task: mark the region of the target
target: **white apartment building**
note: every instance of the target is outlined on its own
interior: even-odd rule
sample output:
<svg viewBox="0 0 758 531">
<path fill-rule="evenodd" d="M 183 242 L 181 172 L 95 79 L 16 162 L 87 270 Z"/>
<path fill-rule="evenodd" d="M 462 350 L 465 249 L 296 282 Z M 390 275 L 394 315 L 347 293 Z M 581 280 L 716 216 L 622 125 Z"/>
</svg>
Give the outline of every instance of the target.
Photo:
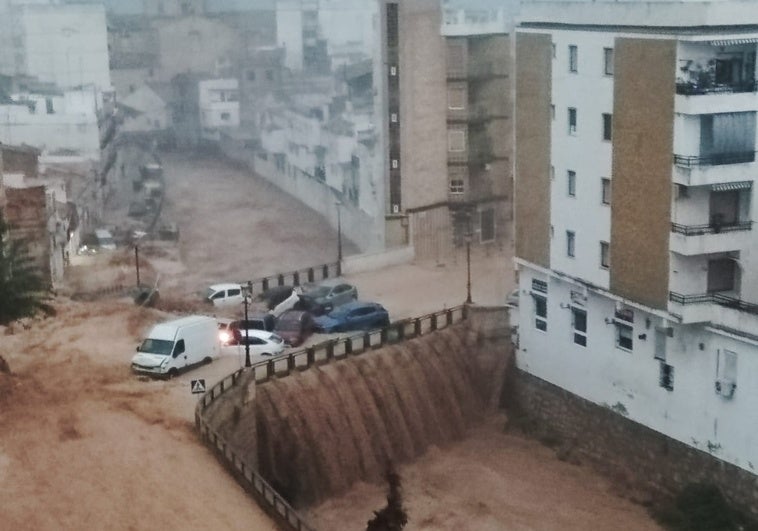
<svg viewBox="0 0 758 531">
<path fill-rule="evenodd" d="M 517 364 L 520 369 L 594 403 L 608 407 L 645 426 L 755 474 L 758 461 L 758 236 L 755 225 L 756 133 L 756 53 L 758 49 L 758 3 L 717 1 L 677 3 L 534 2 L 523 6 L 516 38 L 516 157 L 515 180 L 516 264 L 520 297 Z"/>
<path fill-rule="evenodd" d="M 240 127 L 240 105 L 238 79 L 211 79 L 198 82 L 199 111 L 203 138 L 216 138 L 220 129 L 228 127 Z"/>
</svg>

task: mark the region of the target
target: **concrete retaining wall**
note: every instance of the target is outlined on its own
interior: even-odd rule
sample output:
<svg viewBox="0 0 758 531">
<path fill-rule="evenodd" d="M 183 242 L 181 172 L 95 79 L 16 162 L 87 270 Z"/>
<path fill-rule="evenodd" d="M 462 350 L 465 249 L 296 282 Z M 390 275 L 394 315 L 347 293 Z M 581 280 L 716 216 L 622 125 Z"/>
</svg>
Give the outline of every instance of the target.
<svg viewBox="0 0 758 531">
<path fill-rule="evenodd" d="M 611 404 L 601 407 L 514 367 L 515 377 L 508 380 L 510 407 L 536 421 L 538 430 L 560 442 L 563 452 L 593 466 L 628 487 L 654 495 L 673 496 L 689 483 L 708 483 L 717 485 L 733 504 L 753 517 L 758 517 L 758 476 L 721 460 L 705 452 L 693 448 L 626 418 L 623 404 Z"/>
</svg>

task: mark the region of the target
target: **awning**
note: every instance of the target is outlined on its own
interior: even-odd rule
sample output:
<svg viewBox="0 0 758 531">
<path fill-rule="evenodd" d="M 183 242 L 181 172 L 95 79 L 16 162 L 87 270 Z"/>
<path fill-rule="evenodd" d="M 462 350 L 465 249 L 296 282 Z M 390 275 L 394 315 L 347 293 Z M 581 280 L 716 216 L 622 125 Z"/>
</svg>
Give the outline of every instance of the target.
<svg viewBox="0 0 758 531">
<path fill-rule="evenodd" d="M 752 181 L 739 181 L 741 182 L 723 183 L 715 184 L 711 185 L 711 191 L 730 191 L 735 190 L 750 189 L 752 186 Z"/>
<path fill-rule="evenodd" d="M 750 44 L 758 42 L 758 38 L 755 37 L 751 38 L 741 38 L 735 39 L 713 40 L 708 43 L 713 46 L 728 46 L 735 45 Z"/>
</svg>

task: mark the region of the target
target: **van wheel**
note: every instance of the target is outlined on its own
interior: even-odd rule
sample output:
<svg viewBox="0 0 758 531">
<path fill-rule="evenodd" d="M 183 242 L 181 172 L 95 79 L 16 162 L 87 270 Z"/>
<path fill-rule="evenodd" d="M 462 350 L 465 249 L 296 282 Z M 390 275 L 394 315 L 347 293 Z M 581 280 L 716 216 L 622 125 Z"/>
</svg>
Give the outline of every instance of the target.
<svg viewBox="0 0 758 531">
<path fill-rule="evenodd" d="M 212 362 L 212 358 L 210 357 L 205 357 L 203 360 L 203 364 L 211 364 Z"/>
<path fill-rule="evenodd" d="M 175 378 L 179 373 L 177 369 L 175 368 L 171 368 L 167 374 L 168 378 L 171 379 Z"/>
</svg>

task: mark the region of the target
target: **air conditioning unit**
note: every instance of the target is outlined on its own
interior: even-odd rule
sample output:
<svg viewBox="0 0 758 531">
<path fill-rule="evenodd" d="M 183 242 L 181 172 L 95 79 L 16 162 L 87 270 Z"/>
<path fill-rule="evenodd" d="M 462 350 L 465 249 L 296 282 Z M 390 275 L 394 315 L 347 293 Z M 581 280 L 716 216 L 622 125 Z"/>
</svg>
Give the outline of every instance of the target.
<svg viewBox="0 0 758 531">
<path fill-rule="evenodd" d="M 722 378 L 715 381 L 715 392 L 725 398 L 732 398 L 736 390 L 736 383 L 731 380 Z"/>
</svg>

